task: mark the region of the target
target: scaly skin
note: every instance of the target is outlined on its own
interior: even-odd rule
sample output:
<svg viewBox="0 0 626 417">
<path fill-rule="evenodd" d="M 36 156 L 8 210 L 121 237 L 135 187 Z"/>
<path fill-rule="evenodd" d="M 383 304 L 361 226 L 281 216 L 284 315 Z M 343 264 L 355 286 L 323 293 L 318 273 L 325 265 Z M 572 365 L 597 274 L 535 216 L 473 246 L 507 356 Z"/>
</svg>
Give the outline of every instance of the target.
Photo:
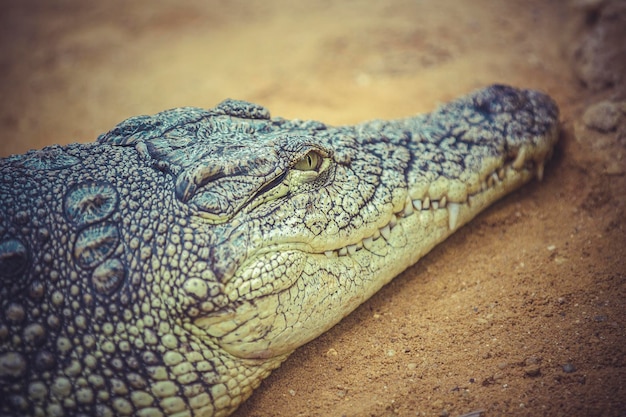
<svg viewBox="0 0 626 417">
<path fill-rule="evenodd" d="M 225 416 L 232 412 L 293 350 L 326 331 L 393 278 L 495 200 L 541 173 L 557 139 L 558 109 L 550 97 L 531 91 L 494 85 L 446 105 L 431 114 L 394 121 L 374 121 L 353 126 L 331 127 L 318 122 L 271 119 L 266 109 L 250 103 L 227 100 L 213 109 L 182 108 L 129 119 L 99 138 L 97 143 L 55 146 L 4 159 L 0 165 L 0 414 L 4 416 L 115 416 Z"/>
</svg>

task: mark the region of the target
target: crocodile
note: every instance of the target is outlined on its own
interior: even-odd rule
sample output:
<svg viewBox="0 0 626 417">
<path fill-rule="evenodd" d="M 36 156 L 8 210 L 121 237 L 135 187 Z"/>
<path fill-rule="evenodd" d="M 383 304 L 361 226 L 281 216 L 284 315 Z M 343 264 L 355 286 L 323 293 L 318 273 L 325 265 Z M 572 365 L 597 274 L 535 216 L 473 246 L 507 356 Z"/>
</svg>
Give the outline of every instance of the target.
<svg viewBox="0 0 626 417">
<path fill-rule="evenodd" d="M 92 143 L 51 146 L 3 159 L 0 164 L 0 415 L 7 416 L 225 416 L 233 412 L 295 349 L 322 334 L 491 203 L 537 176 L 540 180 L 558 137 L 558 107 L 547 94 L 494 84 L 439 107 L 431 113 L 390 121 L 375 120 L 350 126 L 333 127 L 320 122 L 275 118 L 261 105 L 229 99 L 210 109 L 184 107 L 127 119 Z"/>
</svg>

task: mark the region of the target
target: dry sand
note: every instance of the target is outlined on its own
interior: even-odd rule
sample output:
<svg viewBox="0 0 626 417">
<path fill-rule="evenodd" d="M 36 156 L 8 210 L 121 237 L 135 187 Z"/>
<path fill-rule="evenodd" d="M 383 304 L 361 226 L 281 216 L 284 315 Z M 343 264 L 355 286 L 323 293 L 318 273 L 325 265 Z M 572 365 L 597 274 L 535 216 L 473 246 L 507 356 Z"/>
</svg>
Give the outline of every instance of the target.
<svg viewBox="0 0 626 417">
<path fill-rule="evenodd" d="M 394 118 L 432 110 L 437 104 L 494 82 L 543 90 L 553 96 L 561 107 L 562 138 L 542 183 L 533 183 L 497 203 L 391 283 L 329 332 L 298 350 L 237 412 L 237 416 L 456 416 L 483 409 L 485 416 L 626 416 L 626 122 L 625 53 L 626 2 L 518 0 L 440 0 L 252 1 L 106 0 L 13 0 L 0 3 L 0 157 L 55 143 L 87 142 L 127 117 L 185 105 L 212 107 L 226 97 L 252 100 L 268 107 L 275 116 L 319 120 L 337 125 L 375 118 Z"/>
</svg>

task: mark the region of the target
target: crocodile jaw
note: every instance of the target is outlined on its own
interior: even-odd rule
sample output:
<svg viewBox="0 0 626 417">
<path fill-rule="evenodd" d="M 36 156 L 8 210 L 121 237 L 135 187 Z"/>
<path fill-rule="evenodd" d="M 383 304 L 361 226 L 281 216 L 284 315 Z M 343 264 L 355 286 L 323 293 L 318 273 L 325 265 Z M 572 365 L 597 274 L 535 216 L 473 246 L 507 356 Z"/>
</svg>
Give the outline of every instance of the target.
<svg viewBox="0 0 626 417">
<path fill-rule="evenodd" d="M 257 298 L 251 303 L 244 302 L 226 316 L 201 318 L 196 324 L 218 339 L 222 348 L 235 356 L 250 359 L 271 358 L 289 353 L 331 328 L 400 273 L 415 263 L 433 248 L 491 204 L 536 177 L 541 181 L 545 162 L 551 157 L 554 144 L 558 139 L 558 129 L 555 124 L 538 146 L 527 146 L 517 150 L 516 155 L 484 161 L 484 168 L 473 183 L 448 181 L 451 199 L 463 193 L 465 201 L 449 201 L 448 194 L 437 200 L 426 198 L 410 198 L 411 194 L 418 194 L 419 190 L 406 190 L 404 202 L 390 207 L 386 224 L 370 231 L 368 237 L 337 248 L 315 253 L 309 251 L 284 248 L 284 255 L 299 265 L 291 273 L 300 277 L 296 282 L 297 290 L 292 288 Z M 271 252 L 261 255 L 250 268 L 244 270 L 245 282 L 249 282 L 255 273 L 262 282 L 263 267 L 272 263 L 280 248 L 275 246 Z M 235 279 L 231 288 L 238 288 L 241 282 Z"/>
<path fill-rule="evenodd" d="M 0 415 L 170 414 L 225 415 L 234 410 L 293 349 L 326 330 L 482 208 L 542 170 L 543 158 L 554 143 L 558 114 L 552 101 L 534 93 L 495 85 L 450 104 L 431 114 L 403 120 L 334 128 L 319 123 L 270 119 L 267 110 L 251 103 L 227 101 L 210 110 L 187 108 L 128 119 L 100 138 L 99 144 L 56 146 L 0 161 Z"/>
</svg>

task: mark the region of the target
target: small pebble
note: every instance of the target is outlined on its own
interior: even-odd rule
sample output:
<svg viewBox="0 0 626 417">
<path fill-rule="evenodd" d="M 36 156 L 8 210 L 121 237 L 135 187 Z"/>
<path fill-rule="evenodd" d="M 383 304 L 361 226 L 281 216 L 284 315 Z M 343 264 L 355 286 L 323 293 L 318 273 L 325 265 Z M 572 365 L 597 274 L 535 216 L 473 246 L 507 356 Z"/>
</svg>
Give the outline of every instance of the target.
<svg viewBox="0 0 626 417">
<path fill-rule="evenodd" d="M 338 352 L 333 348 L 331 348 L 325 353 L 326 357 L 334 357 L 338 356 Z"/>
<path fill-rule="evenodd" d="M 583 121 L 587 127 L 602 132 L 607 132 L 615 130 L 619 121 L 620 113 L 619 109 L 614 102 L 607 101 L 602 101 L 588 107 L 583 115 Z"/>
<path fill-rule="evenodd" d="M 565 363 L 562 368 L 564 373 L 572 373 L 576 371 L 576 369 L 574 365 L 570 363 Z"/>
<path fill-rule="evenodd" d="M 540 367 L 536 365 L 531 365 L 533 366 L 528 366 L 525 370 L 525 374 L 530 377 L 536 377 L 541 375 L 541 371 Z"/>
<path fill-rule="evenodd" d="M 482 381 L 482 386 L 486 387 L 492 385 L 496 383 L 495 378 L 492 376 L 490 376 Z"/>
</svg>

